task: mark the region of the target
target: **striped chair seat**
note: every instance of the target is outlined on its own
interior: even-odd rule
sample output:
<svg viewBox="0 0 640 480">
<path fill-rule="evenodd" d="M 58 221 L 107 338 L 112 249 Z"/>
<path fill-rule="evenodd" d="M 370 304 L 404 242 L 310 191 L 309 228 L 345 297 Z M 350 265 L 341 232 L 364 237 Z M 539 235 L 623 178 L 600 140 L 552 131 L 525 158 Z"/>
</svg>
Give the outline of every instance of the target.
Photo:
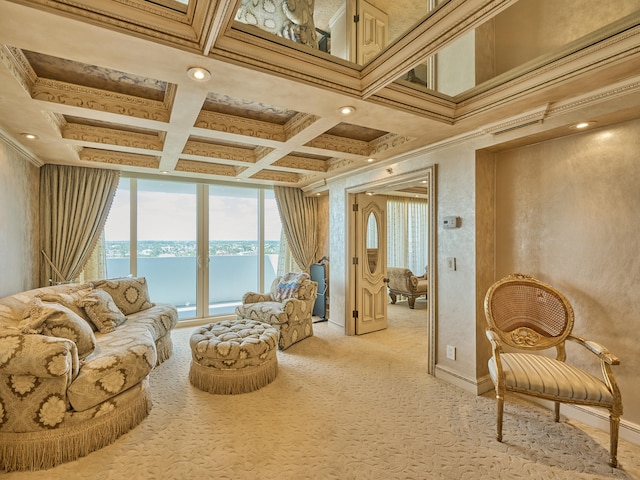
<svg viewBox="0 0 640 480">
<path fill-rule="evenodd" d="M 614 402 L 612 395 L 603 382 L 591 374 L 555 359 L 534 354 L 522 353 L 502 353 L 500 357 L 505 377 L 505 385 L 508 390 L 530 394 L 536 392 L 547 398 L 562 401 L 578 401 L 604 405 L 610 405 Z M 489 369 L 492 380 L 497 383 L 497 371 L 494 357 L 489 360 Z"/>
<path fill-rule="evenodd" d="M 610 438 L 610 450 L 609 465 L 616 468 L 620 417 L 623 411 L 622 398 L 611 367 L 620 364 L 620 360 L 597 342 L 583 338 L 572 333 L 575 318 L 575 314 L 570 302 L 559 290 L 527 274 L 514 273 L 494 283 L 489 289 L 485 297 L 485 316 L 488 323 L 486 334 L 492 348 L 492 356 L 488 363 L 489 371 L 495 387 L 497 406 L 497 440 L 502 442 L 502 429 L 505 393 L 512 392 L 543 398 L 554 402 L 554 416 L 557 423 L 560 419 L 560 403 L 566 403 L 606 408 L 609 412 Z M 567 340 L 591 353 L 600 364 L 602 375 L 601 379 L 564 361 L 566 357 L 565 344 Z M 542 351 L 550 353 L 541 356 Z M 508 348 L 507 354 L 503 346 Z"/>
</svg>

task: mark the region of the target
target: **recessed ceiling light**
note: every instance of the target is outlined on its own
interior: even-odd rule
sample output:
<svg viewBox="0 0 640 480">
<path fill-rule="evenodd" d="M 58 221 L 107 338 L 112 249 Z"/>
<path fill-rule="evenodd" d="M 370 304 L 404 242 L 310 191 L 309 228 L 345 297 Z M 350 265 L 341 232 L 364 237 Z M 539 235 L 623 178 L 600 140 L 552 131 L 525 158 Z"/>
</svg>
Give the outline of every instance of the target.
<svg viewBox="0 0 640 480">
<path fill-rule="evenodd" d="M 427 182 L 427 180 L 423 180 L 419 183 L 426 184 Z"/>
<path fill-rule="evenodd" d="M 368 158 L 367 161 L 368 162 L 370 163 L 375 161 L 375 159 L 373 158 Z"/>
<path fill-rule="evenodd" d="M 594 125 L 595 122 L 580 122 L 574 126 L 574 128 L 579 129 L 583 129 L 588 127 Z"/>
<path fill-rule="evenodd" d="M 192 79 L 198 81 L 208 81 L 211 77 L 211 73 L 207 69 L 200 67 L 191 67 L 187 72 L 188 76 Z"/>
<path fill-rule="evenodd" d="M 21 133 L 22 136 L 30 140 L 33 140 L 38 139 L 38 136 L 34 134 L 30 133 Z"/>
<path fill-rule="evenodd" d="M 166 175 L 167 173 L 168 175 L 168 171 L 164 170 L 166 171 L 161 171 L 161 173 Z"/>
<path fill-rule="evenodd" d="M 343 115 L 349 115 L 355 112 L 356 111 L 355 107 L 351 106 L 343 106 L 338 109 L 339 113 Z"/>
</svg>

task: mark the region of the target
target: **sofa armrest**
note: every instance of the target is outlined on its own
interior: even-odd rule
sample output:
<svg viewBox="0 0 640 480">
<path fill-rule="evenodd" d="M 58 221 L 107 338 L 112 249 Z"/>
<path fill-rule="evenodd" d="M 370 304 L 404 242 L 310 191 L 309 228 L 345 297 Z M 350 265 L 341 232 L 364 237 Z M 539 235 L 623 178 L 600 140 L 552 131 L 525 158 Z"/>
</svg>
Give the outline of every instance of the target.
<svg viewBox="0 0 640 480">
<path fill-rule="evenodd" d="M 0 331 L 0 374 L 9 375 L 30 375 L 42 378 L 49 378 L 67 376 L 71 379 L 77 376 L 79 369 L 79 362 L 77 348 L 75 343 L 67 339 L 36 334 L 23 334 L 17 330 L 4 329 Z"/>
<path fill-rule="evenodd" d="M 268 293 L 264 293 L 248 292 L 243 295 L 242 300 L 243 304 L 255 303 L 264 302 L 270 302 L 274 301 L 273 297 Z"/>
</svg>

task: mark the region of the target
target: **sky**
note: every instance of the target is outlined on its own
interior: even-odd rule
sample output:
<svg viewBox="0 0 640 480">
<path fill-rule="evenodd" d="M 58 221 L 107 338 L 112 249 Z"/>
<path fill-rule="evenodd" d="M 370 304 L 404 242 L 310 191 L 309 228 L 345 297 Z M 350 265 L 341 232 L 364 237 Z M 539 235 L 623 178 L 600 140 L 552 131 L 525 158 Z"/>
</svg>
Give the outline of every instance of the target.
<svg viewBox="0 0 640 480">
<path fill-rule="evenodd" d="M 158 189 L 158 183 L 168 184 L 174 182 L 161 182 L 139 181 L 138 196 L 138 240 L 163 240 L 196 241 L 196 201 L 195 184 L 182 184 L 172 190 L 168 187 L 166 192 L 151 191 L 151 187 Z M 232 196 L 234 192 L 227 188 L 210 197 L 209 208 L 210 240 L 257 240 L 257 200 L 254 193 L 253 199 L 242 195 Z M 106 241 L 129 240 L 129 205 L 130 189 L 118 188 L 105 228 Z M 280 240 L 280 222 L 275 199 L 267 198 L 265 202 L 265 240 Z"/>
</svg>

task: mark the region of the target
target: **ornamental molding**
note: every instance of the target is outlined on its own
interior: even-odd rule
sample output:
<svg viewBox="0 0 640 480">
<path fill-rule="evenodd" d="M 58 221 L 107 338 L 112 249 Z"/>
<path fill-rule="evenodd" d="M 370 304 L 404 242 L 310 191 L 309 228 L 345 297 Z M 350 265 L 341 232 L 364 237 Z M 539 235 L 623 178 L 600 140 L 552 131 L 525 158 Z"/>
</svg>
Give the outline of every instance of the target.
<svg viewBox="0 0 640 480">
<path fill-rule="evenodd" d="M 549 103 L 540 107 L 525 113 L 516 117 L 513 117 L 505 121 L 493 124 L 486 127 L 482 130 L 487 133 L 495 135 L 499 135 L 505 133 L 528 126 L 542 123 L 547 116 L 549 111 Z"/>
<path fill-rule="evenodd" d="M 550 107 L 548 113 L 549 117 L 566 113 L 571 111 L 580 109 L 590 105 L 615 98 L 622 97 L 626 95 L 638 92 L 640 89 L 640 81 L 633 81 L 615 85 L 613 88 L 608 88 L 597 92 L 586 95 L 568 102 L 561 102 Z"/>
<path fill-rule="evenodd" d="M 529 346 L 533 346 L 537 345 L 540 341 L 541 337 L 537 332 L 525 327 L 521 327 L 511 332 L 511 338 L 515 345 Z"/>
<path fill-rule="evenodd" d="M 390 133 L 382 136 L 369 142 L 370 148 L 371 146 L 370 155 L 371 155 L 390 150 L 406 143 L 414 139 L 413 138 L 404 136 L 400 136 L 395 134 Z"/>
<path fill-rule="evenodd" d="M 26 92 L 30 93 L 34 84 L 36 83 L 38 77 L 25 56 L 24 55 L 21 49 L 6 45 L 2 45 L 0 49 L 0 59 L 12 75 L 19 83 Z"/>
<path fill-rule="evenodd" d="M 182 153 L 186 155 L 190 155 L 227 160 L 231 160 L 249 163 L 256 163 L 257 159 L 256 150 L 253 149 L 229 146 L 191 140 L 189 140 L 186 145 Z M 262 149 L 259 153 L 266 155 Z M 268 152 L 274 149 L 267 148 Z"/>
<path fill-rule="evenodd" d="M 370 152 L 369 142 L 358 140 L 327 134 L 322 134 L 306 144 L 306 146 L 356 155 L 368 156 Z"/>
<path fill-rule="evenodd" d="M 102 127 L 78 124 L 74 123 L 69 123 L 61 129 L 62 137 L 66 139 L 84 142 L 98 143 L 126 147 L 143 149 L 161 151 L 163 148 L 163 142 L 159 135 L 149 134 L 119 130 Z"/>
<path fill-rule="evenodd" d="M 79 153 L 80 160 L 91 162 L 112 164 L 119 165 L 137 167 L 158 169 L 160 162 L 160 156 L 155 156 L 138 154 L 88 148 L 83 148 Z"/>
<path fill-rule="evenodd" d="M 328 163 L 326 160 L 316 159 L 292 155 L 288 155 L 273 163 L 273 166 L 302 170 L 320 172 L 325 173 L 328 168 Z"/>
<path fill-rule="evenodd" d="M 295 136 L 310 126 L 321 118 L 314 115 L 302 113 L 299 113 L 290 120 L 285 124 L 284 129 L 286 134 L 286 138 L 289 139 Z"/>
<path fill-rule="evenodd" d="M 339 158 L 335 158 L 330 160 L 327 172 L 333 172 L 339 170 L 349 169 L 355 165 L 356 160 L 351 159 Z"/>
<path fill-rule="evenodd" d="M 31 90 L 31 95 L 33 99 L 59 104 L 118 114 L 133 117 L 164 122 L 168 122 L 170 117 L 170 111 L 163 102 L 82 86 L 54 80 L 38 78 Z"/>
<path fill-rule="evenodd" d="M 287 141 L 287 137 L 284 127 L 280 125 L 262 121 L 238 117 L 231 115 L 216 112 L 206 111 L 201 111 L 195 123 L 195 127 L 200 128 L 227 133 L 283 142 Z"/>
<path fill-rule="evenodd" d="M 211 175 L 215 175 L 231 177 L 235 177 L 245 170 L 247 168 L 207 162 L 196 161 L 192 160 L 180 159 L 173 170 L 177 171 Z"/>
<path fill-rule="evenodd" d="M 296 173 L 285 172 L 272 170 L 261 170 L 261 171 L 251 176 L 251 178 L 256 179 L 290 183 L 297 183 L 300 179 L 300 175 Z"/>
<path fill-rule="evenodd" d="M 112 2 L 98 1 L 85 2 L 62 0 L 29 0 L 25 3 L 39 6 L 73 16 L 84 18 L 92 23 L 96 23 L 131 31 L 137 34 L 151 37 L 191 48 L 197 43 L 199 38 L 191 23 L 193 19 L 182 13 L 173 12 L 169 9 L 154 7 L 152 3 L 132 0 L 125 1 L 117 0 Z M 131 16 L 131 8 L 141 11 L 142 15 Z M 165 21 L 158 22 L 158 18 Z M 107 6 L 111 8 L 103 8 Z"/>
</svg>

